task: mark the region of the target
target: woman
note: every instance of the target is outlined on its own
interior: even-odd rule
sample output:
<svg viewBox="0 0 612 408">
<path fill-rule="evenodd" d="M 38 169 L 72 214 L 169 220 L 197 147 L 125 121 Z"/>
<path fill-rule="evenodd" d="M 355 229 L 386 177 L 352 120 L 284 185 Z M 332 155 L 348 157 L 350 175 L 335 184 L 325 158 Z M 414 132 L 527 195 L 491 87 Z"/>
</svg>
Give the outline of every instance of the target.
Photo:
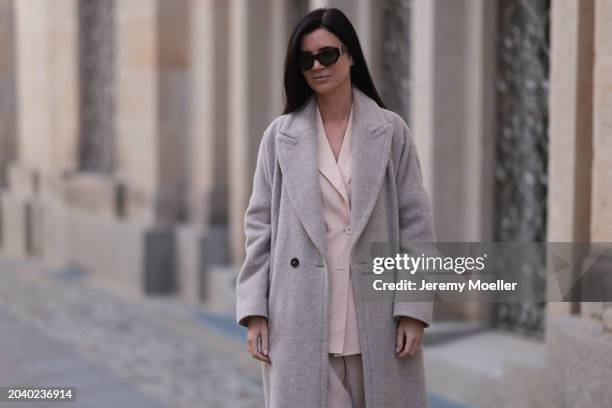
<svg viewBox="0 0 612 408">
<path fill-rule="evenodd" d="M 401 300 L 395 293 L 368 301 L 365 295 L 373 273 L 367 259 L 373 242 L 388 242 L 396 253 L 410 241 L 435 241 L 428 196 L 423 188 L 417 153 L 405 122 L 397 114 L 385 109 L 372 81 L 354 28 L 342 12 L 333 8 L 313 10 L 299 22 L 289 41 L 285 64 L 286 110 L 265 130 L 259 149 L 252 194 L 245 216 L 246 257 L 236 283 L 238 324 L 247 327 L 247 350 L 262 363 L 266 407 L 426 407 L 425 386 L 421 345 L 424 329 L 431 321 L 432 303 Z"/>
</svg>

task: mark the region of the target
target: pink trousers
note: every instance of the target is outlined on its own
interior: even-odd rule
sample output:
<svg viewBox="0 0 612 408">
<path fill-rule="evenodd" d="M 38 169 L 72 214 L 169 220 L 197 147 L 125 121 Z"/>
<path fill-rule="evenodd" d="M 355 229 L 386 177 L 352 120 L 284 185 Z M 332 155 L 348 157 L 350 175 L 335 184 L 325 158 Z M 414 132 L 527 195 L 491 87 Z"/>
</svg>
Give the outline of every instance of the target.
<svg viewBox="0 0 612 408">
<path fill-rule="evenodd" d="M 335 356 L 329 353 L 329 370 L 328 393 L 328 408 L 365 408 L 365 399 L 362 360 L 361 354 L 350 355 L 346 356 Z"/>
</svg>

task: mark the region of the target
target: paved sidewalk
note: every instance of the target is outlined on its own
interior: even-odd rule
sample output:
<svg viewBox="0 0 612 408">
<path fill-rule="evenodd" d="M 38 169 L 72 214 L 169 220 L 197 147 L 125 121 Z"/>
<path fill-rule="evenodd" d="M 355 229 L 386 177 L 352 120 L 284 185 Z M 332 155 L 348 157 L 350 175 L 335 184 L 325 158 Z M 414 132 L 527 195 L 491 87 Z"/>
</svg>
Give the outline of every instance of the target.
<svg viewBox="0 0 612 408">
<path fill-rule="evenodd" d="M 15 385 L 23 383 L 53 382 L 77 386 L 77 403 L 65 404 L 70 407 L 141 407 L 226 407 L 247 408 L 264 406 L 259 366 L 245 351 L 239 333 L 229 336 L 211 329 L 200 321 L 206 314 L 176 298 L 138 298 L 122 296 L 74 271 L 51 271 L 33 262 L 15 261 L 0 258 L 0 336 L 1 370 L 0 385 Z M 91 395 L 99 405 L 86 405 L 85 395 Z M 18 407 L 27 408 L 27 403 L 19 403 Z M 0 402 L 0 408 L 8 405 Z"/>
<path fill-rule="evenodd" d="M 202 307 L 190 305 L 178 297 L 142 297 L 124 294 L 88 278 L 77 270 L 52 270 L 32 261 L 15 261 L 0 256 L 0 385 L 57 385 L 77 387 L 77 403 L 34 403 L 33 407 L 87 407 L 138 408 L 143 407 L 198 408 L 247 408 L 263 406 L 263 391 L 259 364 L 246 352 L 244 343 L 245 331 L 236 325 L 232 314 L 214 314 Z M 454 404 L 430 393 L 428 399 L 430 408 L 459 408 Z M 27 403 L 0 403 L 0 408 L 10 407 L 27 408 Z"/>
<path fill-rule="evenodd" d="M 58 403 L 48 403 L 40 402 L 29 404 L 30 406 L 63 408 L 76 407 L 98 408 L 119 407 L 142 408 L 154 408 L 163 407 L 160 403 L 142 393 L 133 385 L 118 378 L 110 372 L 82 358 L 65 345 L 43 335 L 36 329 L 24 325 L 0 312 L 0 386 L 34 386 L 77 387 L 76 402 Z M 28 404 L 24 402 L 0 403 L 1 408 L 25 408 Z"/>
</svg>

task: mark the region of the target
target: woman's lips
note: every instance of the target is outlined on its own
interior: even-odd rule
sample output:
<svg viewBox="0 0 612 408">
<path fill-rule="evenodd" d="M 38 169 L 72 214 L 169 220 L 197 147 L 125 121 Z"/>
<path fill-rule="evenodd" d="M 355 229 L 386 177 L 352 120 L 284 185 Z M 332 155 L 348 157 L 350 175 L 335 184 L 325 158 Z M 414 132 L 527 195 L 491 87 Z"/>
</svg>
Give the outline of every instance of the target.
<svg viewBox="0 0 612 408">
<path fill-rule="evenodd" d="M 316 81 L 323 81 L 330 78 L 332 76 L 320 76 L 318 77 L 314 77 L 312 78 Z"/>
</svg>

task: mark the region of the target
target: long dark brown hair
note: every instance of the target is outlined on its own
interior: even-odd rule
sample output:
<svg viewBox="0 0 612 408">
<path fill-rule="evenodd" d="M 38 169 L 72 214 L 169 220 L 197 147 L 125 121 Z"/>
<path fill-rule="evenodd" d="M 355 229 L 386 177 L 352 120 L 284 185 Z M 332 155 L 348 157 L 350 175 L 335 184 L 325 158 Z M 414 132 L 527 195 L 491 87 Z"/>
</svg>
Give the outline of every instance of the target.
<svg viewBox="0 0 612 408">
<path fill-rule="evenodd" d="M 373 82 L 364 57 L 356 31 L 350 21 L 343 12 L 336 8 L 320 8 L 310 12 L 300 20 L 290 38 L 285 59 L 284 76 L 285 105 L 283 114 L 291 113 L 302 106 L 309 98 L 313 92 L 304 77 L 297 63 L 303 36 L 322 27 L 337 36 L 348 49 L 348 53 L 352 56 L 354 63 L 351 67 L 350 77 L 352 82 L 363 92 L 375 101 L 380 107 L 385 108 L 382 100 L 377 91 Z"/>
</svg>

